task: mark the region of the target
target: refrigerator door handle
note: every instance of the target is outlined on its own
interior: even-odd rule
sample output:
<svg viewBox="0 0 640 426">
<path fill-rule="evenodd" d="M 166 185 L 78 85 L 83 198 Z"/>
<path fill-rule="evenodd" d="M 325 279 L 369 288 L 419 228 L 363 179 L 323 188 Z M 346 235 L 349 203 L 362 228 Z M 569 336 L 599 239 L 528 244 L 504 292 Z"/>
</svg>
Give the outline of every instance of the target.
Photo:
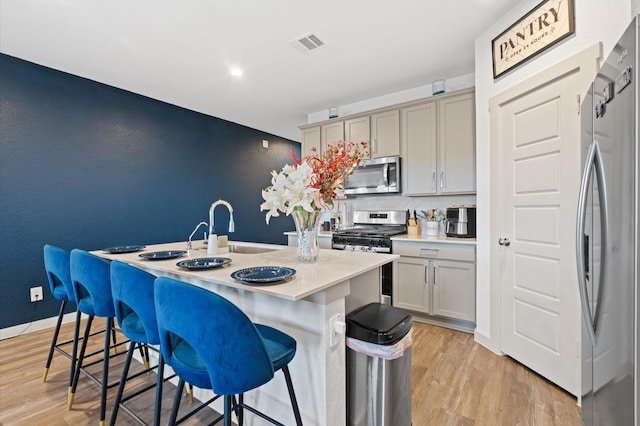
<svg viewBox="0 0 640 426">
<path fill-rule="evenodd" d="M 603 297 L 604 285 L 607 263 L 607 246 L 608 224 L 608 210 L 606 196 L 606 185 L 601 152 L 597 141 L 594 141 L 590 147 L 588 152 L 579 193 L 577 223 L 576 228 L 576 254 L 578 274 L 578 282 L 583 316 L 586 323 L 589 337 L 594 346 L 596 342 L 596 334 L 600 303 L 597 303 L 593 313 L 591 308 L 587 290 L 585 257 L 584 248 L 585 236 L 585 225 L 588 193 L 590 185 L 592 170 L 595 170 L 596 178 L 598 185 L 598 191 L 601 221 L 600 225 L 602 250 L 601 251 L 598 294 L 593 296 L 597 302 Z"/>
</svg>

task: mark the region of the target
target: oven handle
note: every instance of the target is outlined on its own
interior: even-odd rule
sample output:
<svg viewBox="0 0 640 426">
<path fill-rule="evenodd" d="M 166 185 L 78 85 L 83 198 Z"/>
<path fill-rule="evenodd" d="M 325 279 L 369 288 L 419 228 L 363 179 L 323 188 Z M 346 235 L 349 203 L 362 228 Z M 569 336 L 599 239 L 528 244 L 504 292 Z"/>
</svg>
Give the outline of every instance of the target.
<svg viewBox="0 0 640 426">
<path fill-rule="evenodd" d="M 332 249 L 337 250 L 348 250 L 349 247 L 363 247 L 361 246 L 352 246 L 348 244 L 346 244 L 332 243 Z M 372 247 L 371 250 L 376 253 L 380 253 L 389 254 L 391 253 L 391 247 Z"/>
</svg>

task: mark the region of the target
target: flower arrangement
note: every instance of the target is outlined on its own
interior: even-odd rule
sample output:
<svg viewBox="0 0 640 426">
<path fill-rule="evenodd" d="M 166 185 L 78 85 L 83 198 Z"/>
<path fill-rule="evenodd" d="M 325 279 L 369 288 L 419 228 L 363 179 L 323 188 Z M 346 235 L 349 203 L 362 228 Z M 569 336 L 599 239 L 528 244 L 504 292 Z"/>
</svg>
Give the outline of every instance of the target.
<svg viewBox="0 0 640 426">
<path fill-rule="evenodd" d="M 329 209 L 333 207 L 334 200 L 344 189 L 344 178 L 353 173 L 354 169 L 368 153 L 366 142 L 355 143 L 351 142 L 347 144 L 339 142 L 335 144 L 330 144 L 324 152 L 320 154 L 315 153 L 298 160 L 292 150 L 293 165 L 288 164 L 283 167 L 281 172 L 272 171 L 271 185 L 262 191 L 262 196 L 265 201 L 260 206 L 261 210 L 267 210 L 265 222 L 269 223 L 270 218 L 279 216 L 279 211 L 288 215 L 295 210 L 303 210 L 309 212 L 317 211 L 323 208 Z"/>
</svg>

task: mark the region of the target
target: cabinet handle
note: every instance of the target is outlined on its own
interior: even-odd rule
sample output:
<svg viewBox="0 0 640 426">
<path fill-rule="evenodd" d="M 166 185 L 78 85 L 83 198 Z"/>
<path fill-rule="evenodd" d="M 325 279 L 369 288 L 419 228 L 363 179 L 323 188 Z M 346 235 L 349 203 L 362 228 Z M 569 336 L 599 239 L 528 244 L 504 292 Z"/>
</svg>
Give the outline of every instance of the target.
<svg viewBox="0 0 640 426">
<path fill-rule="evenodd" d="M 424 270 L 424 281 L 427 285 L 429 284 L 429 280 L 428 277 L 429 277 L 428 273 L 428 269 L 429 269 L 428 265 L 425 265 Z"/>
<path fill-rule="evenodd" d="M 434 269 L 434 273 L 433 286 L 436 286 L 437 284 L 436 280 L 437 274 L 437 268 L 439 267 L 435 266 L 434 265 L 433 271 Z"/>
<path fill-rule="evenodd" d="M 441 171 L 440 174 L 440 188 L 442 189 L 444 186 L 444 171 Z"/>
<path fill-rule="evenodd" d="M 437 249 L 424 248 L 420 248 L 420 256 L 436 257 L 439 253 L 439 250 Z"/>
<path fill-rule="evenodd" d="M 432 189 L 434 189 L 435 191 L 436 185 L 436 173 L 434 170 L 432 173 Z"/>
<path fill-rule="evenodd" d="M 377 154 L 378 150 L 377 141 L 378 140 L 374 139 L 371 142 L 373 154 Z"/>
</svg>

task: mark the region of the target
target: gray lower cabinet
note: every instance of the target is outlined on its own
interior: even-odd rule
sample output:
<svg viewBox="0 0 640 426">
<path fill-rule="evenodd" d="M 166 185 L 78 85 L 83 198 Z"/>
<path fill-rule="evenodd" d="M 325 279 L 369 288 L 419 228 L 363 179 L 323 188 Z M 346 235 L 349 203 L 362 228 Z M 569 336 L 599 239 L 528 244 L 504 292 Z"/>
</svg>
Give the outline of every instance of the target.
<svg viewBox="0 0 640 426">
<path fill-rule="evenodd" d="M 475 322 L 475 264 L 470 262 L 451 261 L 443 260 L 431 260 L 431 268 L 433 276 L 432 285 L 432 306 L 431 313 L 435 315 Z"/>
<path fill-rule="evenodd" d="M 475 279 L 475 246 L 471 244 L 456 244 L 403 241 L 393 241 L 393 253 L 401 256 L 397 263 L 393 292 L 394 305 L 414 312 L 425 314 L 424 319 L 434 318 L 444 320 L 453 320 L 467 322 L 465 329 L 472 328 L 471 323 L 475 323 L 475 294 L 476 290 Z"/>
</svg>

